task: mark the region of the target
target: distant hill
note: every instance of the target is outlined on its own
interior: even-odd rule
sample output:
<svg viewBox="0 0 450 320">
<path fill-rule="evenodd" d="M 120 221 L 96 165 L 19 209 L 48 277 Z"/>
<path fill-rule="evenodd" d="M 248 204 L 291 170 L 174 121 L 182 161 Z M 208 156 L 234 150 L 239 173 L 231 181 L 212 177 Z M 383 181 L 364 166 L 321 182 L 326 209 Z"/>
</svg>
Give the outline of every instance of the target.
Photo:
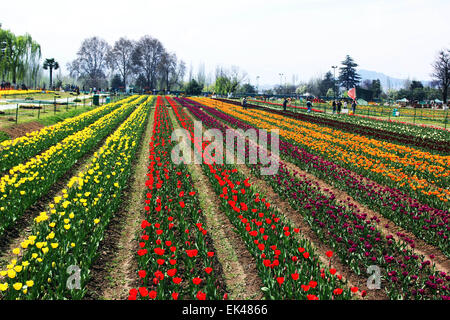
<svg viewBox="0 0 450 320">
<path fill-rule="evenodd" d="M 369 80 L 374 80 L 379 79 L 381 82 L 382 87 L 384 91 L 388 90 L 389 86 L 392 89 L 402 89 L 407 79 L 402 79 L 391 77 L 383 73 L 361 69 L 360 68 L 357 72 L 362 78 L 362 80 L 368 79 Z M 424 86 L 426 86 L 430 85 L 430 81 L 424 81 L 420 80 Z"/>
</svg>

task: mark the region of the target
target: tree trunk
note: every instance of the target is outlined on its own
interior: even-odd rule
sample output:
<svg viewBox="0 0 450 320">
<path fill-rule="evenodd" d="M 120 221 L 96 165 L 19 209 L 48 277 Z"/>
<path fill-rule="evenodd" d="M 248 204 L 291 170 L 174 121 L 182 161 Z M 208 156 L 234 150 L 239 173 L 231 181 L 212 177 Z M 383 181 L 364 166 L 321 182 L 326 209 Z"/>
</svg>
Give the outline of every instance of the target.
<svg viewBox="0 0 450 320">
<path fill-rule="evenodd" d="M 170 91 L 169 84 L 169 74 L 167 71 L 166 84 L 166 88 L 168 92 Z"/>
<path fill-rule="evenodd" d="M 442 96 L 443 104 L 446 104 L 447 102 L 447 98 L 448 86 L 444 86 L 443 89 Z"/>
<path fill-rule="evenodd" d="M 52 87 L 52 69 L 50 66 L 49 70 L 50 78 L 50 84 L 49 88 L 51 91 Z"/>
</svg>

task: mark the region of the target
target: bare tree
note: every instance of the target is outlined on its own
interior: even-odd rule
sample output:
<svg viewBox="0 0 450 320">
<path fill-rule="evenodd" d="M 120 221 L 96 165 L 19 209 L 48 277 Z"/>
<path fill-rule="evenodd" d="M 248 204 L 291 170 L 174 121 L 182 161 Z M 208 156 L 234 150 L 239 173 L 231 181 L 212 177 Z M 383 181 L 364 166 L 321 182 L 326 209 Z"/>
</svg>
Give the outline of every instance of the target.
<svg viewBox="0 0 450 320">
<path fill-rule="evenodd" d="M 204 63 L 200 63 L 198 69 L 196 77 L 197 82 L 202 86 L 204 86 L 206 82 L 205 64 Z"/>
<path fill-rule="evenodd" d="M 158 73 L 161 62 L 165 53 L 165 49 L 160 41 L 148 35 L 141 38 L 137 43 L 133 52 L 133 63 L 136 67 L 140 74 L 145 80 L 145 86 L 149 89 L 154 89 L 157 78 Z"/>
<path fill-rule="evenodd" d="M 442 49 L 438 54 L 436 59 L 432 65 L 434 70 L 433 69 L 432 77 L 439 83 L 439 87 L 442 93 L 442 99 L 445 105 L 447 103 L 447 99 L 448 89 L 450 85 L 450 49 Z"/>
<path fill-rule="evenodd" d="M 94 37 L 83 40 L 81 47 L 77 53 L 77 57 L 73 62 L 68 64 L 68 68 L 71 76 L 83 81 L 85 85 L 93 87 L 100 87 L 106 83 L 107 55 L 111 48 L 109 44 L 104 40 L 95 36 Z"/>
<path fill-rule="evenodd" d="M 135 46 L 135 42 L 123 37 L 116 41 L 113 48 L 109 51 L 107 56 L 107 60 L 109 67 L 113 70 L 118 71 L 122 78 L 123 85 L 126 87 L 128 80 L 134 70 L 134 66 L 132 62 L 132 58 Z"/>
<path fill-rule="evenodd" d="M 169 80 L 167 89 L 170 91 L 170 89 L 174 87 L 179 87 L 180 89 L 183 85 L 183 80 L 185 75 L 186 69 L 185 61 L 179 60 L 169 69 Z"/>
<path fill-rule="evenodd" d="M 175 54 L 171 54 L 167 52 L 164 52 L 161 57 L 161 59 L 158 68 L 160 79 L 160 89 L 163 90 L 170 90 L 169 77 L 170 73 L 176 68 L 176 56 Z"/>
</svg>

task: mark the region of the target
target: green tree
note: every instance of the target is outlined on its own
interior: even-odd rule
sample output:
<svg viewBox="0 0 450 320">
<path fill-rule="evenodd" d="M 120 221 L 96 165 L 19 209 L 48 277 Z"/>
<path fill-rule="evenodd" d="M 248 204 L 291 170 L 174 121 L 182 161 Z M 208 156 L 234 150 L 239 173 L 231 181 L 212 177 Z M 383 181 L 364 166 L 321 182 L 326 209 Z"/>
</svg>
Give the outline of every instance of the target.
<svg viewBox="0 0 450 320">
<path fill-rule="evenodd" d="M 49 88 L 52 88 L 53 82 L 53 70 L 55 70 L 59 69 L 59 63 L 53 58 L 48 58 L 44 60 L 43 69 L 45 70 L 49 70 L 49 74 L 50 80 Z"/>
<path fill-rule="evenodd" d="M 356 87 L 359 83 L 361 79 L 361 77 L 356 71 L 356 67 L 359 65 L 354 62 L 354 60 L 348 55 L 347 55 L 344 61 L 341 62 L 343 66 L 339 68 L 339 83 L 348 90 L 351 88 Z"/>
<path fill-rule="evenodd" d="M 372 80 L 371 88 L 370 89 L 373 93 L 373 97 L 374 99 L 378 99 L 380 98 L 383 91 L 382 90 L 381 81 L 378 79 L 374 80 Z"/>
<path fill-rule="evenodd" d="M 231 88 L 231 81 L 228 77 L 224 76 L 220 76 L 216 78 L 215 85 L 215 91 L 217 94 L 224 95 L 228 93 L 230 88 Z"/>
<path fill-rule="evenodd" d="M 334 79 L 333 75 L 329 70 L 325 75 L 324 79 L 322 80 L 321 81 L 319 87 L 320 95 L 323 96 L 327 95 L 329 89 L 333 89 L 334 87 Z"/>
<path fill-rule="evenodd" d="M 410 84 L 409 89 L 412 90 L 417 89 L 415 88 L 423 89 L 424 87 L 422 83 L 422 82 L 414 80 L 412 80 Z"/>
<path fill-rule="evenodd" d="M 248 83 L 242 84 L 239 88 L 238 92 L 244 94 L 246 93 L 251 94 L 255 94 L 256 92 L 256 90 L 254 86 Z"/>
<path fill-rule="evenodd" d="M 426 92 L 425 92 L 424 88 L 416 88 L 412 90 L 411 94 L 412 100 L 422 101 L 425 100 L 426 96 Z"/>
<path fill-rule="evenodd" d="M 111 81 L 111 88 L 115 90 L 120 90 L 120 89 L 125 87 L 124 84 L 122 76 L 119 74 L 115 74 Z"/>
<path fill-rule="evenodd" d="M 9 80 L 15 85 L 19 81 L 23 81 L 28 74 L 37 74 L 37 70 L 32 70 L 32 65 L 34 65 L 36 60 L 40 60 L 41 50 L 40 45 L 32 39 L 32 37 L 28 34 L 21 36 L 17 36 L 8 30 L 0 29 L 0 73 L 2 79 Z"/>
<path fill-rule="evenodd" d="M 201 94 L 203 87 L 203 85 L 199 84 L 195 79 L 191 79 L 185 86 L 184 90 L 186 94 L 191 95 L 197 95 Z"/>
</svg>

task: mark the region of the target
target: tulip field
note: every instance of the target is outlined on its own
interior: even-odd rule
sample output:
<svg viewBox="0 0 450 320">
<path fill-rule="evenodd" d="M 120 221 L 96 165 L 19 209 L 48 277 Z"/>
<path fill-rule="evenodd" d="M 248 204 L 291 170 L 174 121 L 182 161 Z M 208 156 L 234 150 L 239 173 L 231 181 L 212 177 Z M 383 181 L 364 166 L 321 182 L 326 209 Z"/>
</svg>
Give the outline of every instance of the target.
<svg viewBox="0 0 450 320">
<path fill-rule="evenodd" d="M 0 144 L 0 300 L 122 299 L 127 300 L 450 300 L 450 131 L 362 117 L 332 117 L 326 114 L 309 114 L 286 111 L 251 104 L 245 109 L 236 101 L 203 97 L 188 97 L 133 95 Z M 234 150 L 229 149 L 228 141 L 217 139 L 217 135 L 226 137 L 230 132 L 243 137 L 244 144 Z M 278 144 L 265 144 L 245 132 L 277 140 Z M 229 152 L 234 160 L 241 151 L 245 156 L 243 162 L 228 162 Z M 199 161 L 181 161 L 185 155 L 200 155 Z M 266 175 L 262 169 L 277 163 L 276 169 Z M 175 139 L 174 132 L 185 132 L 183 139 Z M 262 156 L 249 161 L 252 151 Z"/>
</svg>

